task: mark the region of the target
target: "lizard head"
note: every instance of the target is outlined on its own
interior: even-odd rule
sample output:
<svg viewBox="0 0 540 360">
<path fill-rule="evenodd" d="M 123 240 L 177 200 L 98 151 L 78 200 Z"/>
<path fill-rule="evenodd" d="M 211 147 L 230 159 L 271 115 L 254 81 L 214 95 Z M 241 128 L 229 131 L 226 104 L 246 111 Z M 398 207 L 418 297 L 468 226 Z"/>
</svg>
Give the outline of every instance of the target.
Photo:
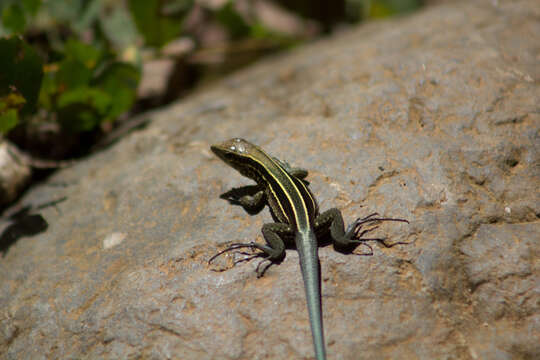
<svg viewBox="0 0 540 360">
<path fill-rule="evenodd" d="M 252 144 L 246 140 L 239 138 L 233 138 L 222 143 L 213 145 L 211 147 L 212 152 L 218 156 L 219 158 L 228 163 L 232 161 L 237 161 L 248 156 L 256 150 L 256 146 Z"/>
<path fill-rule="evenodd" d="M 246 140 L 239 138 L 234 138 L 221 143 L 210 146 L 213 153 L 226 163 L 248 177 L 251 175 L 250 169 L 253 161 L 253 157 L 259 156 L 258 154 L 264 152 L 255 145 Z"/>
</svg>

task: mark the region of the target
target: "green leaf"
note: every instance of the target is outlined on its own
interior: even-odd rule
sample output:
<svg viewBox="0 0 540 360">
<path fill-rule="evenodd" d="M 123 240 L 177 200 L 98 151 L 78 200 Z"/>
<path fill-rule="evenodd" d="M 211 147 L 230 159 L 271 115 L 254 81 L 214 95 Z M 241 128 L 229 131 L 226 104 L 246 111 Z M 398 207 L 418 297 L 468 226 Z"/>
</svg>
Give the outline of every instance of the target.
<svg viewBox="0 0 540 360">
<path fill-rule="evenodd" d="M 385 2 L 388 2 L 390 7 L 392 8 L 395 13 L 403 13 L 411 11 L 416 9 L 422 6 L 422 0 L 384 0 Z M 379 1 L 383 1 L 383 0 L 378 0 Z"/>
<path fill-rule="evenodd" d="M 111 13 L 106 16 L 102 16 L 99 20 L 104 33 L 108 40 L 109 40 L 114 44 L 117 49 L 123 49 L 136 43 L 138 34 L 137 29 L 132 19 L 124 8 L 114 8 Z"/>
<path fill-rule="evenodd" d="M 96 109 L 97 113 L 104 114 L 111 102 L 111 97 L 105 92 L 101 90 L 95 88 L 85 87 L 80 87 L 75 89 L 67 91 L 60 96 L 58 100 L 58 104 L 59 108 L 65 107 L 77 103 L 84 103 L 89 105 Z"/>
<path fill-rule="evenodd" d="M 55 0 L 44 2 L 45 13 L 49 14 L 53 17 L 55 21 L 60 23 L 64 22 L 73 23 L 78 19 L 79 19 L 83 11 L 85 0 Z"/>
<path fill-rule="evenodd" d="M 94 22 L 98 20 L 103 7 L 105 6 L 102 0 L 84 0 L 82 4 L 81 12 L 75 19 L 71 19 L 70 25 L 82 36 L 84 32 L 89 30 Z"/>
<path fill-rule="evenodd" d="M 69 38 L 65 45 L 64 51 L 67 58 L 74 59 L 83 64 L 89 69 L 95 68 L 98 63 L 103 56 L 103 52 L 99 49 L 94 46 L 87 44 L 72 38 Z"/>
<path fill-rule="evenodd" d="M 9 30 L 13 33 L 19 33 L 23 32 L 24 28 L 25 28 L 26 22 L 22 7 L 16 3 L 12 3 L 7 6 L 3 11 L 2 16 L 2 23 L 5 28 Z"/>
<path fill-rule="evenodd" d="M 69 131 L 78 133 L 79 132 L 88 131 L 92 130 L 98 126 L 100 122 L 100 116 L 92 106 L 82 103 L 74 103 L 62 108 L 58 110 L 58 121 L 62 126 L 62 128 Z"/>
<path fill-rule="evenodd" d="M 90 31 L 93 24 L 99 19 L 101 11 L 107 6 L 111 6 L 115 2 L 100 0 L 51 0 L 47 1 L 44 1 L 42 13 L 49 16 L 54 24 L 61 24 L 68 27 L 70 33 L 75 32 L 80 36 L 84 36 L 84 33 Z M 51 32 L 51 29 L 46 30 Z"/>
<path fill-rule="evenodd" d="M 104 120 L 110 106 L 112 102 L 112 98 L 105 92 L 96 88 L 84 87 L 80 87 L 72 90 L 67 91 L 60 96 L 58 100 L 58 119 L 61 125 L 67 130 L 79 132 L 92 130 Z"/>
<path fill-rule="evenodd" d="M 254 24 L 250 26 L 250 32 L 249 36 L 256 39 L 264 39 L 273 41 L 277 45 L 283 47 L 289 46 L 293 46 L 299 43 L 300 39 L 284 34 L 278 32 L 268 28 L 263 24 L 259 22 L 255 22 Z"/>
<path fill-rule="evenodd" d="M 58 88 L 55 73 L 51 72 L 45 72 L 44 75 L 41 87 L 39 94 L 39 98 L 38 100 L 39 106 L 44 108 L 50 111 L 54 110 L 53 109 L 55 98 L 58 93 Z"/>
<path fill-rule="evenodd" d="M 24 105 L 26 101 L 23 96 L 15 92 L 12 93 L 6 96 L 0 98 L 0 113 L 1 113 L 11 108 L 17 109 L 21 109 Z"/>
<path fill-rule="evenodd" d="M 178 36 L 182 29 L 182 23 L 185 16 L 191 8 L 193 0 L 179 0 L 167 3 L 162 0 L 148 0 L 144 1 L 138 0 L 129 0 L 129 7 L 131 14 L 138 29 L 145 39 L 147 45 L 159 47 Z M 175 6 L 170 7 L 171 3 Z"/>
<path fill-rule="evenodd" d="M 389 5 L 382 1 L 376 1 L 371 4 L 368 17 L 373 18 L 382 18 L 387 17 L 393 14 L 394 12 L 392 8 Z"/>
<path fill-rule="evenodd" d="M 0 69 L 0 98 L 15 93 L 20 94 L 27 103 L 20 110 L 24 113 L 29 113 L 35 110 L 36 105 L 43 75 L 42 62 L 36 52 L 27 44 L 22 40 L 16 37 L 4 39 L 0 38 Z"/>
<path fill-rule="evenodd" d="M 250 36 L 256 38 L 267 38 L 272 37 L 273 33 L 272 30 L 268 29 L 263 23 L 257 22 L 250 27 Z"/>
<path fill-rule="evenodd" d="M 244 19 L 236 10 L 232 1 L 228 1 L 222 8 L 218 10 L 216 14 L 216 18 L 224 25 L 230 34 L 234 38 L 238 38 L 247 36 L 250 32 L 250 27 Z"/>
<path fill-rule="evenodd" d="M 18 123 L 18 114 L 16 109 L 9 109 L 8 111 L 1 113 L 0 114 L 0 133 L 6 134 L 8 131 L 15 127 Z"/>
<path fill-rule="evenodd" d="M 71 58 L 67 58 L 59 63 L 59 67 L 58 71 L 56 75 L 56 81 L 57 87 L 60 92 L 67 90 L 73 89 L 78 87 L 88 85 L 92 77 L 92 70 L 87 67 L 83 63 L 76 59 Z"/>
<path fill-rule="evenodd" d="M 14 92 L 6 96 L 0 98 L 0 134 L 6 133 L 18 124 L 19 120 L 19 111 L 24 105 L 26 101 L 20 94 Z"/>
<path fill-rule="evenodd" d="M 22 5 L 26 13 L 31 16 L 35 16 L 41 4 L 41 0 L 22 0 Z"/>
<path fill-rule="evenodd" d="M 411 11 L 421 6 L 421 0 L 373 0 L 369 4 L 368 18 L 382 18 L 397 14 Z"/>
<path fill-rule="evenodd" d="M 107 117 L 111 119 L 115 118 L 130 108 L 136 99 L 136 93 L 140 77 L 140 72 L 135 66 L 125 63 L 116 62 L 109 65 L 92 83 L 96 87 L 106 92 L 114 100 L 108 110 Z"/>
</svg>

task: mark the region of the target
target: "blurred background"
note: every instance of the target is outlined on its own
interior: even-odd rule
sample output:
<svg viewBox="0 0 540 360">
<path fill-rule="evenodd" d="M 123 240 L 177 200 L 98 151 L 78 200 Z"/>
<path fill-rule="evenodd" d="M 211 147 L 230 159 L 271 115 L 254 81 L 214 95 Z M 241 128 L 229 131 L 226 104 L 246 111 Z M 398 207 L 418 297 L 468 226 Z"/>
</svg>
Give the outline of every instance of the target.
<svg viewBox="0 0 540 360">
<path fill-rule="evenodd" d="M 33 168 L 33 178 L 47 175 L 51 169 L 69 164 L 65 159 L 76 159 L 109 144 L 134 128 L 144 127 L 144 121 L 134 115 L 188 95 L 192 91 L 265 56 L 287 50 L 354 25 L 363 21 L 399 15 L 419 9 L 427 1 L 417 0 L 127 0 L 0 0 L 0 143 L 9 144 L 11 156 L 15 152 Z"/>
</svg>

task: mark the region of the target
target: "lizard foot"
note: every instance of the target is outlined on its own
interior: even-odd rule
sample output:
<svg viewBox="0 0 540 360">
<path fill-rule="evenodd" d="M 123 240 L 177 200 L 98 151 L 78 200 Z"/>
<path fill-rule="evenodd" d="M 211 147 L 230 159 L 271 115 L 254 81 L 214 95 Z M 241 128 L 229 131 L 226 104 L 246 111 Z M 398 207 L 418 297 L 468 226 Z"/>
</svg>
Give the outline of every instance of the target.
<svg viewBox="0 0 540 360">
<path fill-rule="evenodd" d="M 388 221 L 402 222 L 409 223 L 409 221 L 405 219 L 395 218 L 380 218 L 378 213 L 373 213 L 363 218 L 358 218 L 351 224 L 347 230 L 347 234 L 351 234 L 351 243 L 356 243 L 360 245 L 363 245 L 369 248 L 369 253 L 355 253 L 356 255 L 369 256 L 373 255 L 373 248 L 366 242 L 371 241 L 375 241 L 380 243 L 385 247 L 389 248 L 399 244 L 409 244 L 406 242 L 396 242 L 390 244 L 386 242 L 387 238 L 370 238 L 363 236 L 377 229 L 381 225 L 377 225 L 381 222 Z M 365 229 L 362 228 L 366 225 L 375 225 Z"/>
<path fill-rule="evenodd" d="M 239 255 L 244 256 L 237 259 L 233 257 L 232 265 L 227 267 L 219 268 L 214 268 L 211 270 L 219 272 L 226 271 L 240 263 L 248 262 L 256 258 L 264 257 L 259 263 L 256 268 L 256 272 L 258 278 L 264 275 L 269 266 L 273 263 L 268 257 L 268 256 L 264 251 L 259 244 L 253 242 L 249 243 L 234 243 L 225 249 L 219 252 L 213 256 L 207 261 L 210 266 L 217 258 L 226 253 L 232 253 L 234 257 L 234 255 Z M 263 267 L 260 266 L 268 260 L 269 264 Z M 241 250 L 246 248 L 251 250 L 250 252 Z M 258 250 L 258 252 L 254 252 L 254 250 Z"/>
</svg>

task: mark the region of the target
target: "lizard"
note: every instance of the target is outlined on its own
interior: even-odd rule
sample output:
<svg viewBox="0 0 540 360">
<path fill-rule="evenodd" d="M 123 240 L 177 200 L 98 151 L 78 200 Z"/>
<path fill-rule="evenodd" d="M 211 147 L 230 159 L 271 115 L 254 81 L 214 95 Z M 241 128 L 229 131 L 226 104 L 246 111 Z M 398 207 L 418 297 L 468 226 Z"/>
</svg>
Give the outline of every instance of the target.
<svg viewBox="0 0 540 360">
<path fill-rule="evenodd" d="M 404 219 L 378 217 L 376 213 L 357 219 L 345 229 L 341 212 L 336 207 L 319 214 L 318 205 L 305 180 L 308 174 L 307 170 L 292 167 L 287 163 L 269 155 L 259 147 L 242 138 L 233 138 L 222 143 L 211 146 L 211 151 L 218 157 L 243 175 L 255 181 L 256 185 L 243 187 L 248 191 L 237 191 L 243 189 L 234 189 L 225 194 L 225 198 L 234 204 L 241 205 L 249 213 L 257 213 L 267 204 L 275 222 L 264 224 L 261 229 L 266 245 L 254 242 L 246 243 L 234 243 L 208 260 L 209 264 L 219 256 L 230 251 L 236 251 L 249 256 L 241 260 L 236 260 L 233 264 L 258 257 L 263 257 L 256 270 L 258 277 L 262 276 L 268 267 L 260 272 L 260 265 L 266 260 L 270 264 L 281 262 L 285 257 L 286 244 L 294 243 L 299 256 L 299 260 L 304 283 L 307 306 L 316 360 L 326 360 L 326 352 L 324 339 L 321 300 L 320 265 L 318 255 L 318 237 L 330 235 L 336 249 L 350 249 L 371 240 L 381 241 L 387 247 L 395 245 L 387 245 L 382 238 L 363 238 L 364 235 L 378 227 L 376 226 L 362 231 L 362 225 L 387 221 L 409 222 Z M 251 254 L 237 249 L 248 248 L 253 250 Z"/>
</svg>

